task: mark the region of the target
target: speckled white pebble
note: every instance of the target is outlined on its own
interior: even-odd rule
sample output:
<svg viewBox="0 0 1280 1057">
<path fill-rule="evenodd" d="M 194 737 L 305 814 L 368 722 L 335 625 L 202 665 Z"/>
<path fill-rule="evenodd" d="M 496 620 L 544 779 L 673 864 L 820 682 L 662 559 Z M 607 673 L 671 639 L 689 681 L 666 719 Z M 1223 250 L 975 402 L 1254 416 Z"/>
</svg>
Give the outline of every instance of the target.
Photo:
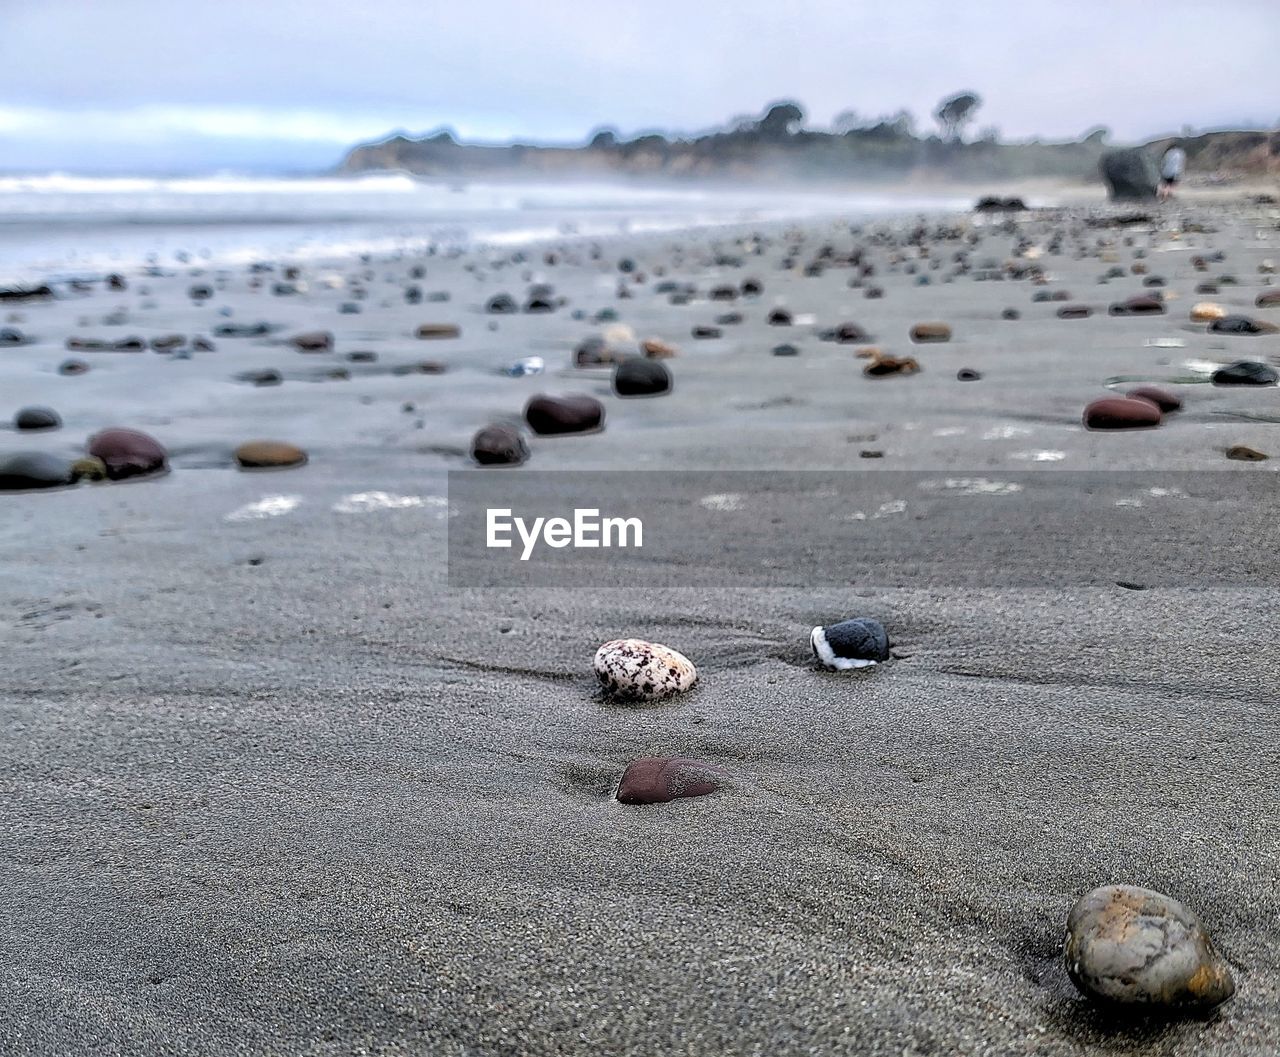
<svg viewBox="0 0 1280 1057">
<path fill-rule="evenodd" d="M 684 655 L 664 645 L 637 639 L 623 639 L 604 643 L 596 653 L 592 667 L 605 690 L 618 697 L 641 700 L 657 699 L 688 691 L 695 683 L 698 677 L 695 665 Z"/>
</svg>

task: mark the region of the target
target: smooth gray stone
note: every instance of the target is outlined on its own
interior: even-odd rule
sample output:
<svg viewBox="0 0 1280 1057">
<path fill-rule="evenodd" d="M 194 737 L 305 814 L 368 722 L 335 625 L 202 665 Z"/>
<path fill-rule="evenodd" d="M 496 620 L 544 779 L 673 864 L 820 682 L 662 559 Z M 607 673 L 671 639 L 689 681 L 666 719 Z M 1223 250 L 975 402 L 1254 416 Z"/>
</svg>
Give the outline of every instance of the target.
<svg viewBox="0 0 1280 1057">
<path fill-rule="evenodd" d="M 1092 890 L 1080 898 L 1069 913 L 1064 954 L 1068 974 L 1079 990 L 1089 998 L 1104 1005 L 1155 1007 L 1168 1012 L 1204 1013 L 1232 997 L 1236 988 L 1229 967 L 1217 951 L 1197 916 L 1178 900 L 1146 888 L 1112 884 Z"/>
</svg>

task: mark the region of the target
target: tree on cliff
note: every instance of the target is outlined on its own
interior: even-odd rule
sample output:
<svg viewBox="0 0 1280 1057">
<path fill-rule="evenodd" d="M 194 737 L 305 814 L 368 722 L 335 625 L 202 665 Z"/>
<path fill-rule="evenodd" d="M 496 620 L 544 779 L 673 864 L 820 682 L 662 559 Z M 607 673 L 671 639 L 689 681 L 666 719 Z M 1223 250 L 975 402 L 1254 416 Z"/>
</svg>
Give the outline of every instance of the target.
<svg viewBox="0 0 1280 1057">
<path fill-rule="evenodd" d="M 964 127 L 972 120 L 982 102 L 981 97 L 971 91 L 965 91 L 946 98 L 939 105 L 933 116 L 937 120 L 945 139 L 956 142 L 961 140 Z"/>
<path fill-rule="evenodd" d="M 804 119 L 804 112 L 797 103 L 790 101 L 782 101 L 771 104 L 758 124 L 759 132 L 767 139 L 784 139 L 796 131 Z"/>
</svg>

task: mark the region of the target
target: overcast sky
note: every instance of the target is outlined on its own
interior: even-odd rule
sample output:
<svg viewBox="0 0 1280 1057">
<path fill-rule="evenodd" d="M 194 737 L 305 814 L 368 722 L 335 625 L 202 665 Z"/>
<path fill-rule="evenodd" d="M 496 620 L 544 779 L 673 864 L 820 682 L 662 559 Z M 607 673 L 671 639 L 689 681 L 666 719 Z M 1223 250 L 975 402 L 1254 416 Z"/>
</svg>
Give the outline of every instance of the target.
<svg viewBox="0 0 1280 1057">
<path fill-rule="evenodd" d="M 730 0 L 32 0 L 0 0 L 0 170 L 201 171 L 222 168 L 293 170 L 329 167 L 355 141 L 449 124 L 467 138 L 577 141 L 602 123 L 624 131 L 704 129 L 783 97 L 799 100 L 817 127 L 848 107 L 870 116 L 909 108 L 924 125 L 941 96 L 971 88 L 985 99 L 976 124 L 997 126 L 1006 137 L 1075 137 L 1094 124 L 1107 124 L 1118 140 L 1139 140 L 1185 126 L 1272 125 L 1280 119 L 1280 0 L 980 0 Z"/>
</svg>

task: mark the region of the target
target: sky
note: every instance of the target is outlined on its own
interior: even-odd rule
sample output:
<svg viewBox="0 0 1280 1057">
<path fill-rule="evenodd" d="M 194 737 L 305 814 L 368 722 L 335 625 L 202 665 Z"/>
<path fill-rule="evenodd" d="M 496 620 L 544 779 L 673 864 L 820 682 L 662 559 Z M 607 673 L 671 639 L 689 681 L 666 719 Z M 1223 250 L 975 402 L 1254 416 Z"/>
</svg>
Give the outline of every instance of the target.
<svg viewBox="0 0 1280 1057">
<path fill-rule="evenodd" d="M 975 126 L 996 126 L 1005 138 L 1074 138 L 1095 125 L 1107 125 L 1116 141 L 1138 141 L 1183 128 L 1272 127 L 1280 118 L 1280 0 L 981 0 L 874 0 L 537 0 L 0 0 L 0 171 L 171 172 L 322 170 L 336 164 L 348 146 L 404 129 L 415 134 L 444 124 L 473 139 L 578 142 L 604 124 L 628 134 L 654 129 L 695 132 L 787 97 L 801 103 L 815 128 L 847 109 L 873 116 L 907 108 L 925 127 L 940 98 L 970 89 L 984 98 Z"/>
</svg>

